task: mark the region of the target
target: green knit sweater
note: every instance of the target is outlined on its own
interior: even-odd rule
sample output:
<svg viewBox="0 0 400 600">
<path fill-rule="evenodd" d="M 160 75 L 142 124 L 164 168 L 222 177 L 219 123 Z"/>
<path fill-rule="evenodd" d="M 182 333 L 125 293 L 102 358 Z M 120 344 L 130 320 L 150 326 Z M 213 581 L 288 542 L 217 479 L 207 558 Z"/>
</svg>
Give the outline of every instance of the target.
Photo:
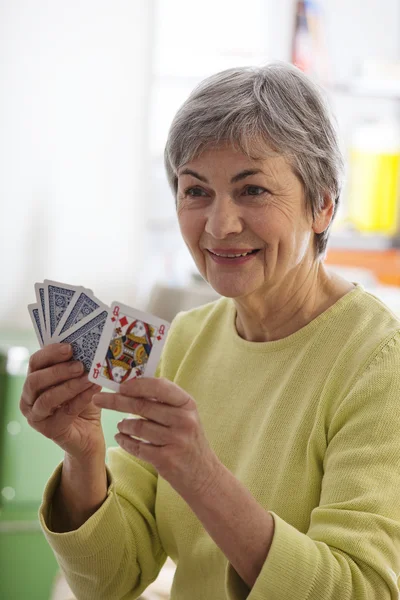
<svg viewBox="0 0 400 600">
<path fill-rule="evenodd" d="M 49 510 L 53 493 L 61 472 L 60 464 L 46 486 L 40 513 L 41 526 L 78 600 L 134 600 L 156 578 L 168 554 L 177 566 L 170 600 L 394 600 L 399 598 L 398 578 L 400 574 L 400 321 L 383 303 L 359 285 L 299 331 L 275 342 L 247 342 L 236 333 L 234 302 L 227 297 L 175 316 L 156 372 L 184 388 L 195 399 L 209 443 L 222 462 L 274 518 L 275 532 L 269 554 L 251 592 L 185 502 L 153 468 L 117 447 L 108 449 L 109 495 L 98 511 L 76 531 L 59 534 L 49 531 Z"/>
</svg>

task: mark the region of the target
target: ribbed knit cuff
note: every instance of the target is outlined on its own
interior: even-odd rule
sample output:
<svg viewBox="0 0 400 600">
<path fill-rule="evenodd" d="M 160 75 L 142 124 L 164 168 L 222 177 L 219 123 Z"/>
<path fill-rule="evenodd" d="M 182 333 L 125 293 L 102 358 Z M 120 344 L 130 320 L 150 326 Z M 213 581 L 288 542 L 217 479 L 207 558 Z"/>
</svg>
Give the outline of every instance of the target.
<svg viewBox="0 0 400 600">
<path fill-rule="evenodd" d="M 111 544 L 114 538 L 122 535 L 115 523 L 122 522 L 122 518 L 114 490 L 114 482 L 110 471 L 106 465 L 108 479 L 110 483 L 107 493 L 107 498 L 97 511 L 79 528 L 69 532 L 57 533 L 50 530 L 50 510 L 53 497 L 60 480 L 63 463 L 60 463 L 49 480 L 44 491 L 42 503 L 39 509 L 39 522 L 46 538 L 54 552 L 62 556 L 84 557 L 93 555 L 92 548 L 96 554 Z"/>
<path fill-rule="evenodd" d="M 280 600 L 302 600 L 308 598 L 310 593 L 317 570 L 315 542 L 279 517 L 274 512 L 268 511 L 274 517 L 275 527 L 273 540 L 267 558 L 255 583 L 249 593 L 249 589 L 229 562 L 225 574 L 225 586 L 227 600 Z"/>
</svg>

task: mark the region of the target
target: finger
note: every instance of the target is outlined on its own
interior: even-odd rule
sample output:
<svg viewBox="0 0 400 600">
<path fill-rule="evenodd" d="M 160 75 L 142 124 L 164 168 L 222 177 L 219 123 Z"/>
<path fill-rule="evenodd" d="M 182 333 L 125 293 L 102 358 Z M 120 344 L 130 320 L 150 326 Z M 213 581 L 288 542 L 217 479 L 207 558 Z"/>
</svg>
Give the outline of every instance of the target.
<svg viewBox="0 0 400 600">
<path fill-rule="evenodd" d="M 30 417 L 32 421 L 40 421 L 52 415 L 58 407 L 74 398 L 79 394 L 91 387 L 92 383 L 88 379 L 87 373 L 79 378 L 70 379 L 60 385 L 47 389 L 40 395 L 32 406 L 31 415 Z"/>
<path fill-rule="evenodd" d="M 127 396 L 120 394 L 103 392 L 94 396 L 93 403 L 100 407 L 141 416 L 145 418 L 165 426 L 177 426 L 182 419 L 181 409 L 173 406 L 161 403 L 157 401 Z"/>
<path fill-rule="evenodd" d="M 83 374 L 84 368 L 82 363 L 78 361 L 71 361 L 67 362 L 61 363 L 34 372 L 29 375 L 26 381 L 26 385 L 28 389 L 27 405 L 32 405 L 35 403 L 35 399 L 43 392 L 52 386 L 56 386 L 73 378 L 79 377 Z"/>
<path fill-rule="evenodd" d="M 48 367 L 54 364 L 67 361 L 72 355 L 72 345 L 56 343 L 57 344 L 51 344 L 34 353 L 30 358 L 29 363 L 29 369 L 28 374 Z"/>
<path fill-rule="evenodd" d="M 51 416 L 43 420 L 40 425 L 40 433 L 58 443 L 59 440 L 64 437 L 70 427 L 72 422 L 76 419 L 77 414 L 70 414 L 65 412 L 64 407 L 67 405 L 63 405 L 63 407 L 58 410 Z M 71 401 L 70 406 L 73 402 L 76 406 L 80 405 L 81 412 L 90 404 L 93 393 L 91 387 L 80 393 Z"/>
<path fill-rule="evenodd" d="M 124 382 L 120 387 L 120 393 L 125 395 L 134 397 L 153 398 L 163 403 L 183 408 L 193 409 L 194 402 L 190 395 L 177 385 L 165 378 L 158 378 L 141 377 Z"/>
<path fill-rule="evenodd" d="M 137 457 L 144 461 L 154 464 L 155 458 L 159 452 L 158 448 L 151 444 L 144 441 L 133 438 L 120 433 L 114 436 L 114 437 L 118 444 L 127 452 Z"/>
<path fill-rule="evenodd" d="M 92 402 L 93 395 L 97 393 L 101 390 L 101 386 L 92 383 L 90 387 L 80 394 L 78 395 L 65 405 L 64 412 L 73 419 L 78 415 Z"/>
<path fill-rule="evenodd" d="M 171 429 L 160 424 L 141 419 L 128 418 L 121 421 L 117 424 L 118 429 L 120 433 L 130 436 L 136 436 L 144 439 L 154 445 L 163 446 L 171 442 Z"/>
</svg>

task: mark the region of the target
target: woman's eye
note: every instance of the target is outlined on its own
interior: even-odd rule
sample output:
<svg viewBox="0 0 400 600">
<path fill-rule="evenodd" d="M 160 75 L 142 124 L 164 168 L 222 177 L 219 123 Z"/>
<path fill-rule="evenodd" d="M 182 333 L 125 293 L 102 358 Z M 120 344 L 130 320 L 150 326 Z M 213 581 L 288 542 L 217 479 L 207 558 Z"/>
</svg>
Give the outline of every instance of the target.
<svg viewBox="0 0 400 600">
<path fill-rule="evenodd" d="M 248 194 L 257 196 L 262 194 L 267 191 L 265 188 L 258 186 L 251 185 L 246 187 L 244 191 Z"/>
<path fill-rule="evenodd" d="M 194 196 L 196 197 L 203 196 L 207 195 L 205 191 L 201 188 L 197 187 L 192 187 L 185 190 L 185 195 Z"/>
</svg>

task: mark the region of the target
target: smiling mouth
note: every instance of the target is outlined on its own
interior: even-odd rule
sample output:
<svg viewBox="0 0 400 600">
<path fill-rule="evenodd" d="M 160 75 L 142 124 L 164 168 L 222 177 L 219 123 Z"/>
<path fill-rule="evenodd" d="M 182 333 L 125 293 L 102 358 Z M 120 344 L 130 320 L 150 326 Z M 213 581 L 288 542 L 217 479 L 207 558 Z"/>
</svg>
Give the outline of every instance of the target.
<svg viewBox="0 0 400 600">
<path fill-rule="evenodd" d="M 207 250 L 209 253 L 220 258 L 229 258 L 233 259 L 238 258 L 249 256 L 258 252 L 259 250 L 260 249 L 255 249 L 251 251 L 246 253 L 241 254 L 229 255 L 230 254 L 225 255 L 221 254 L 217 254 L 209 250 Z"/>
</svg>

